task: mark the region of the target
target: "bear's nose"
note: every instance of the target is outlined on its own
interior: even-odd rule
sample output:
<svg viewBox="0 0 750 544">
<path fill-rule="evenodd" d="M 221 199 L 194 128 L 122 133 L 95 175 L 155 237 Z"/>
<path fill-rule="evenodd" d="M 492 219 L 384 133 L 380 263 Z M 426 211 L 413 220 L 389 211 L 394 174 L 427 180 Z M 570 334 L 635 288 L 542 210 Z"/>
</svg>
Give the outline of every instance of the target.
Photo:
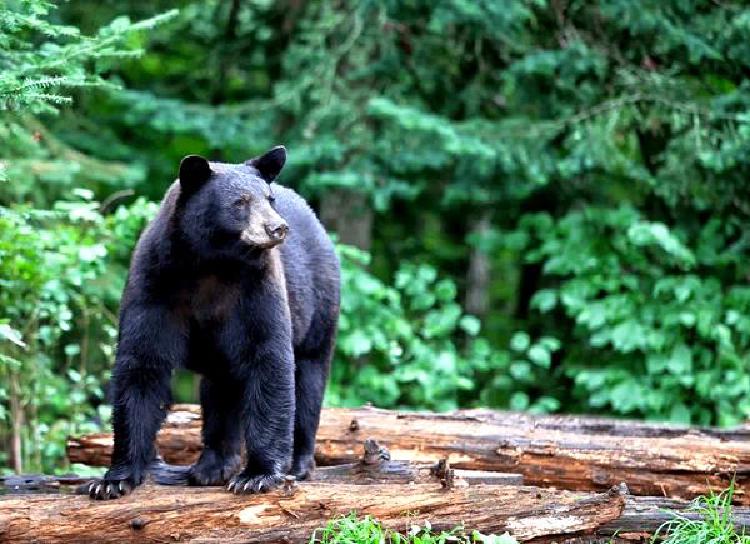
<svg viewBox="0 0 750 544">
<path fill-rule="evenodd" d="M 267 233 L 272 239 L 276 241 L 280 241 L 284 239 L 287 234 L 289 230 L 289 225 L 285 222 L 279 222 L 281 223 L 269 224 L 265 224 L 265 229 Z"/>
</svg>

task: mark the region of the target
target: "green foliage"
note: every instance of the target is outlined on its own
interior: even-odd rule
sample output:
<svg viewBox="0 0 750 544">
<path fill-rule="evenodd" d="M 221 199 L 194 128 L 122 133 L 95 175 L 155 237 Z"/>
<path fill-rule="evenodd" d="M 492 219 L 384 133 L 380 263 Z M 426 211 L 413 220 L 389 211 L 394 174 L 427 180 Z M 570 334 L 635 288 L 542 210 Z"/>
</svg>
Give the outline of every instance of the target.
<svg viewBox="0 0 750 544">
<path fill-rule="evenodd" d="M 97 421 L 106 423 L 110 409 L 102 405 L 92 406 L 89 401 L 103 399 L 102 385 L 111 365 L 116 334 L 116 310 L 126 271 L 127 254 L 155 206 L 140 200 L 129 208 L 120 208 L 117 214 L 105 218 L 99 212 L 99 204 L 92 201 L 89 192 L 80 190 L 76 201 L 58 201 L 52 210 L 42 211 L 20 206 L 0 209 L 0 304 L 3 309 L 0 321 L 0 423 L 13 427 L 22 421 L 25 427 L 12 430 L 22 434 L 24 466 L 40 470 L 53 468 L 63 454 L 66 436 L 98 430 Z M 118 254 L 126 257 L 118 262 Z"/>
<path fill-rule="evenodd" d="M 127 44 L 129 38 L 137 31 L 152 30 L 156 25 L 175 16 L 174 11 L 134 24 L 126 17 L 119 17 L 100 29 L 94 36 L 83 36 L 77 27 L 55 23 L 49 20 L 50 14 L 55 7 L 53 3 L 43 0 L 7 0 L 0 9 L 0 110 L 17 110 L 38 113 L 55 113 L 60 105 L 71 103 L 73 99 L 65 93 L 74 87 L 108 85 L 108 81 L 100 76 L 99 72 L 116 61 L 139 56 L 142 51 Z"/>
<path fill-rule="evenodd" d="M 734 494 L 734 480 L 728 489 L 718 494 L 712 494 L 696 498 L 686 513 L 675 513 L 673 519 L 664 523 L 657 531 L 651 539 L 651 543 L 660 542 L 667 544 L 745 544 L 750 543 L 750 536 L 745 535 L 744 531 L 738 532 L 735 523 L 732 507 L 732 502 Z"/>
<path fill-rule="evenodd" d="M 607 410 L 615 413 L 676 421 L 733 424 L 750 417 L 750 375 L 746 363 L 750 350 L 750 293 L 745 280 L 748 272 L 743 227 L 739 221 L 714 219 L 689 230 L 646 220 L 638 210 L 624 206 L 616 209 L 591 207 L 570 213 L 556 223 L 548 214 L 528 215 L 522 227 L 528 235 L 527 261 L 542 264 L 546 275 L 557 280 L 535 294 L 530 305 L 555 321 L 565 316 L 571 324 L 558 365 L 575 384 L 574 394 L 585 410 Z M 710 275 L 700 273 L 711 269 Z"/>
<path fill-rule="evenodd" d="M 315 530 L 309 541 L 310 544 L 441 544 L 448 542 L 455 542 L 463 544 L 479 543 L 486 544 L 517 544 L 517 540 L 506 533 L 502 535 L 484 535 L 475 530 L 469 535 L 461 527 L 448 531 L 435 532 L 427 520 L 423 526 L 413 524 L 405 534 L 383 528 L 379 522 L 370 516 L 358 518 L 354 512 L 347 516 L 333 519 L 329 521 L 325 528 Z"/>
<path fill-rule="evenodd" d="M 76 185 L 131 183 L 142 178 L 143 172 L 137 166 L 111 163 L 85 155 L 67 145 L 30 114 L 56 114 L 61 106 L 72 103 L 71 90 L 81 87 L 102 87 L 109 90 L 117 89 L 117 84 L 101 75 L 116 63 L 142 54 L 136 39 L 138 35 L 177 15 L 174 11 L 132 24 L 127 17 L 118 17 L 91 37 L 83 35 L 77 27 L 49 21 L 55 5 L 44 0 L 12 0 L 0 6 L 0 145 L 0 161 L 3 178 L 13 182 L 0 184 L 0 203 L 32 201 L 46 208 Z"/>
<path fill-rule="evenodd" d="M 53 135 L 35 115 L 56 113 L 60 105 L 71 102 L 70 88 L 106 84 L 100 74 L 115 60 L 140 54 L 131 39 L 140 31 L 150 29 L 175 14 L 168 14 L 133 24 L 121 17 L 89 38 L 74 27 L 49 21 L 53 4 L 38 0 L 21 0 L 0 6 L 0 208 L 0 406 L 0 444 L 0 466 L 11 463 L 7 452 L 12 452 L 15 469 L 55 470 L 63 457 L 67 435 L 94 431 L 108 418 L 108 408 L 102 405 L 103 387 L 112 358 L 116 326 L 117 303 L 123 284 L 128 255 L 143 224 L 141 211 L 154 207 L 141 201 L 114 216 L 104 217 L 91 189 L 75 188 L 95 185 L 96 180 L 116 181 L 139 176 L 138 169 L 111 163 L 82 154 Z"/>
<path fill-rule="evenodd" d="M 454 282 L 448 279 L 439 279 L 434 267 L 404 262 L 398 270 L 392 285 L 383 282 L 368 271 L 369 255 L 353 247 L 339 245 L 339 253 L 342 263 L 342 296 L 339 334 L 328 402 L 334 405 L 358 405 L 365 399 L 381 407 L 415 406 L 441 410 L 455 408 L 460 404 L 461 392 L 472 390 L 474 373 L 485 362 L 481 354 L 471 348 L 472 339 L 479 331 L 478 319 L 464 313 L 455 299 L 457 292 Z M 469 347 L 461 350 L 454 339 L 463 335 L 468 336 Z"/>
</svg>

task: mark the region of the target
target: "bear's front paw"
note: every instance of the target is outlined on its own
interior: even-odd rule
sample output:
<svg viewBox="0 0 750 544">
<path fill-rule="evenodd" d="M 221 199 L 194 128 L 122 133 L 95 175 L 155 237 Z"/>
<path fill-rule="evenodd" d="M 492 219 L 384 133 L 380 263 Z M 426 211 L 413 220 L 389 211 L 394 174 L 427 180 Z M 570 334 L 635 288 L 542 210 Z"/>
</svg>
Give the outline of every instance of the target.
<svg viewBox="0 0 750 544">
<path fill-rule="evenodd" d="M 101 480 L 95 480 L 89 484 L 88 491 L 90 498 L 98 500 L 104 500 L 115 499 L 128 494 L 137 486 L 143 482 L 143 475 L 134 475 L 131 471 L 119 469 L 115 470 L 110 469 Z"/>
<path fill-rule="evenodd" d="M 273 489 L 283 482 L 284 478 L 282 474 L 278 473 L 254 475 L 249 475 L 245 471 L 233 477 L 227 486 L 227 490 L 239 494 L 247 494 L 264 493 Z"/>
<path fill-rule="evenodd" d="M 202 455 L 200 459 L 190 469 L 188 476 L 188 481 L 190 485 L 201 486 L 222 485 L 226 484 L 230 477 L 238 471 L 240 467 L 240 455 L 233 455 L 226 459 L 215 456 Z"/>
</svg>

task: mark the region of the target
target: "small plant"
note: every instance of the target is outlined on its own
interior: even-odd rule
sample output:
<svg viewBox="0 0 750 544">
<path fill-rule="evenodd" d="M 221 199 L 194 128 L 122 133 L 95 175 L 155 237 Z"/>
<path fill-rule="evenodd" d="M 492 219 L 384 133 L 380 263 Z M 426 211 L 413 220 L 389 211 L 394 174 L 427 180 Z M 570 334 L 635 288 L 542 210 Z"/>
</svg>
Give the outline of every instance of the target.
<svg viewBox="0 0 750 544">
<path fill-rule="evenodd" d="M 375 519 L 370 516 L 358 518 L 354 512 L 346 516 L 337 518 L 329 521 L 325 528 L 315 530 L 309 542 L 311 544 L 443 544 L 447 542 L 469 544 L 473 543 L 494 544 L 518 544 L 516 540 L 508 534 L 500 535 L 484 535 L 476 531 L 467 534 L 461 526 L 449 531 L 433 532 L 430 522 L 425 522 L 424 526 L 412 525 L 405 535 L 385 528 Z"/>
<path fill-rule="evenodd" d="M 651 543 L 661 542 L 665 544 L 750 544 L 750 536 L 745 535 L 744 530 L 737 532 L 731 506 L 735 488 L 733 480 L 728 489 L 718 494 L 712 492 L 707 496 L 698 497 L 689 509 L 687 514 L 675 513 L 673 519 L 662 524 L 651 539 Z"/>
</svg>

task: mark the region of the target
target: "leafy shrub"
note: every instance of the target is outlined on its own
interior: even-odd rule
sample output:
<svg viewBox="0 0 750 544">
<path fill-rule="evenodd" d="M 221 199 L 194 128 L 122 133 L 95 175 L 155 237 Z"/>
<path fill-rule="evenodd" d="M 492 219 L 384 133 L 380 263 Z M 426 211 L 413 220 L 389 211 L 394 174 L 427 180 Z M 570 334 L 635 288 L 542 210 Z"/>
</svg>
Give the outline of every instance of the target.
<svg viewBox="0 0 750 544">
<path fill-rule="evenodd" d="M 733 424 L 750 417 L 750 370 L 746 365 L 750 352 L 750 288 L 746 284 L 748 265 L 745 253 L 744 227 L 739 222 L 713 219 L 692 230 L 668 227 L 664 223 L 650 221 L 634 208 L 625 206 L 614 209 L 593 207 L 571 212 L 557 222 L 545 213 L 526 217 L 523 227 L 532 239 L 526 259 L 541 263 L 549 285 L 534 295 L 531 306 L 559 323 L 558 318 L 568 318 L 560 340 L 547 340 L 551 347 L 560 348 L 556 364 L 575 385 L 573 393 L 584 411 L 611 411 L 618 414 L 686 422 Z M 519 348 L 529 342 L 521 334 L 513 338 Z M 548 357 L 539 353 L 548 368 Z M 552 329 L 552 320 L 544 321 Z"/>
<path fill-rule="evenodd" d="M 327 401 L 334 405 L 359 405 L 366 401 L 382 407 L 408 406 L 443 410 L 458 407 L 462 391 L 470 391 L 474 384 L 474 374 L 485 362 L 486 354 L 473 346 L 479 330 L 479 320 L 464 313 L 456 301 L 457 289 L 452 279 L 439 278 L 435 268 L 424 264 L 402 263 L 391 285 L 380 280 L 367 270 L 369 255 L 351 246 L 338 245 L 342 265 L 342 291 L 341 314 L 336 356 Z M 467 346 L 464 350 L 456 341 L 458 336 L 466 336 Z"/>
<path fill-rule="evenodd" d="M 6 436 L 20 438 L 23 444 L 23 466 L 38 470 L 51 468 L 48 462 L 62 458 L 65 436 L 96 430 L 109 411 L 100 405 L 104 397 L 103 387 L 114 353 L 117 308 L 130 252 L 140 231 L 156 206 L 141 200 L 109 217 L 103 217 L 88 191 L 78 191 L 79 200 L 58 202 L 50 212 L 19 206 L 0 209 L 0 306 L 0 374 L 3 378 L 0 388 L 0 423 L 8 426 Z"/>
<path fill-rule="evenodd" d="M 45 454 L 55 457 L 60 456 L 60 438 L 67 432 L 81 430 L 91 410 L 86 401 L 89 394 L 101 396 L 99 380 L 88 374 L 88 359 L 97 342 L 90 336 L 93 329 L 112 324 L 92 288 L 105 270 L 106 249 L 101 242 L 101 217 L 86 203 L 60 203 L 55 211 L 43 212 L 21 207 L 0 210 L 0 229 L 4 234 L 0 242 L 0 305 L 3 309 L 0 337 L 3 347 L 0 362 L 4 387 L 0 388 L 0 400 L 8 402 L 9 412 L 0 411 L 3 421 L 11 423 L 13 435 L 25 433 L 23 458 L 26 466 L 39 467 L 42 455 L 38 448 L 48 448 Z M 69 335 L 74 328 L 84 336 L 76 340 Z M 24 421 L 28 426 L 22 429 L 17 426 Z"/>
</svg>

